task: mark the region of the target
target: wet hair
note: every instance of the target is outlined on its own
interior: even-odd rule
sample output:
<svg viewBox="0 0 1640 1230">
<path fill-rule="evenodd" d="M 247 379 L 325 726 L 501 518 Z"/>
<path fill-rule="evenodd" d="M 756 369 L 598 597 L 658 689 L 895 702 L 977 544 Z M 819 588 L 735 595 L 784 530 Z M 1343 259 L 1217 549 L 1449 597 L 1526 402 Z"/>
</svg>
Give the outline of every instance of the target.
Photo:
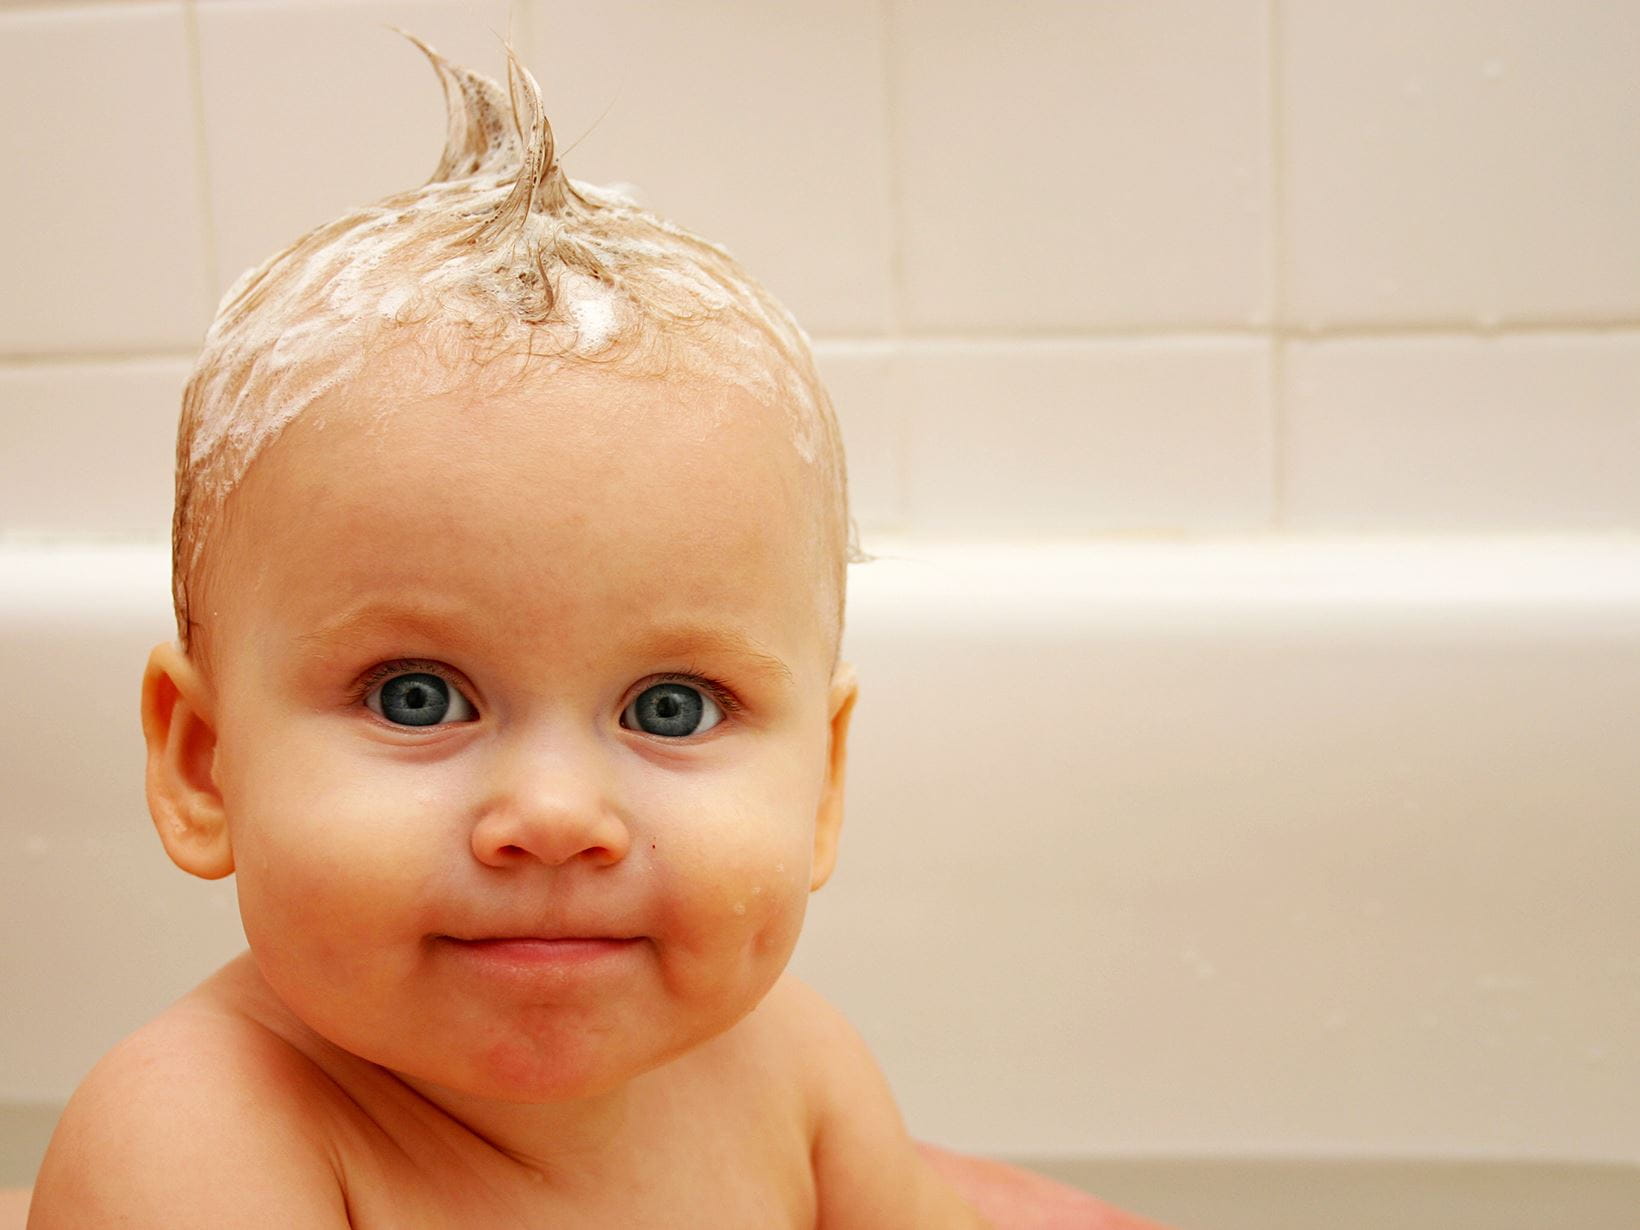
<svg viewBox="0 0 1640 1230">
<path fill-rule="evenodd" d="M 263 447 L 318 398 L 358 377 L 372 357 L 413 335 L 466 370 L 504 355 L 522 355 L 547 374 L 555 364 L 594 364 L 637 375 L 740 386 L 770 413 L 786 415 L 794 449 L 816 469 L 825 500 L 820 531 L 834 566 L 839 629 L 847 562 L 864 558 L 847 505 L 846 472 L 839 429 L 804 333 L 789 313 L 723 249 L 640 207 L 623 192 L 570 180 L 561 169 L 537 84 L 508 46 L 508 87 L 448 61 L 420 40 L 406 35 L 429 58 L 443 85 L 449 122 L 443 154 L 428 182 L 322 225 L 239 278 L 224 296 L 184 393 L 178 440 L 173 545 L 173 593 L 180 645 L 188 651 L 203 626 L 193 605 L 205 567 L 205 546 L 220 528 L 228 498 Z"/>
</svg>

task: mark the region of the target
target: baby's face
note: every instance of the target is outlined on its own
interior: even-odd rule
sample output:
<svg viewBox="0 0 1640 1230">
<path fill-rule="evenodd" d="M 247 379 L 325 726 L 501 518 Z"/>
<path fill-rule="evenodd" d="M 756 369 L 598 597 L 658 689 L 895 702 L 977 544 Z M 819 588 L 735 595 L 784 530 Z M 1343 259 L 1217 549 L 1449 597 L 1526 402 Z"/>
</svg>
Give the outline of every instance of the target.
<svg viewBox="0 0 1640 1230">
<path fill-rule="evenodd" d="M 733 388 L 685 389 L 577 367 L 497 394 L 491 382 L 427 395 L 403 356 L 312 408 L 266 449 L 233 496 L 209 593 L 217 759 L 246 934 L 268 983 L 305 1024 L 344 1049 L 432 1086 L 515 1100 L 566 1098 L 604 1090 L 717 1034 L 751 1010 L 781 972 L 797 938 L 808 894 L 828 873 L 840 781 L 829 748 L 845 734 L 853 677 L 833 663 L 830 595 L 812 507 L 814 485 L 779 421 Z"/>
</svg>

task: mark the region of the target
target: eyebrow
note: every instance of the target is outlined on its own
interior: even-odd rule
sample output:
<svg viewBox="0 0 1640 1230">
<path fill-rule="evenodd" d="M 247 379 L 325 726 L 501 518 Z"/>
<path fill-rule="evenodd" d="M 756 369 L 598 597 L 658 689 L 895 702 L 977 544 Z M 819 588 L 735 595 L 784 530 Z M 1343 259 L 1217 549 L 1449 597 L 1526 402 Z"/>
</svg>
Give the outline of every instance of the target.
<svg viewBox="0 0 1640 1230">
<path fill-rule="evenodd" d="M 310 631 L 299 633 L 293 639 L 304 648 L 313 648 L 329 642 L 343 642 L 379 628 L 436 633 L 444 631 L 454 622 L 451 618 L 433 609 L 413 604 L 404 604 L 372 600 L 360 604 L 322 622 Z"/>
<path fill-rule="evenodd" d="M 731 659 L 750 674 L 792 683 L 795 679 L 788 664 L 737 629 L 692 623 L 681 623 L 650 628 L 634 640 L 633 651 L 644 657 L 687 657 L 695 653 Z M 329 642 L 345 641 L 379 628 L 411 630 L 431 634 L 448 633 L 456 621 L 442 612 L 412 604 L 370 601 L 348 610 L 295 637 L 296 642 L 305 649 L 313 649 Z"/>
<path fill-rule="evenodd" d="M 656 630 L 640 643 L 639 652 L 647 656 L 686 656 L 693 650 L 738 661 L 743 669 L 753 674 L 793 682 L 793 673 L 785 662 L 736 630 L 712 626 L 683 625 Z"/>
</svg>

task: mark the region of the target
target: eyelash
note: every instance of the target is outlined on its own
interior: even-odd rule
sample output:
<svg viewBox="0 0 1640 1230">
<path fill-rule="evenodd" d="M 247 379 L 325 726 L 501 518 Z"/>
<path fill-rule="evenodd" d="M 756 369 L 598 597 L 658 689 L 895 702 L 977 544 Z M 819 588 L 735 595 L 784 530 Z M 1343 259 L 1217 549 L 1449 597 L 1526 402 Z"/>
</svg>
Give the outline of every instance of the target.
<svg viewBox="0 0 1640 1230">
<path fill-rule="evenodd" d="M 350 699 L 351 705 L 362 705 L 366 696 L 379 684 L 400 674 L 424 672 L 439 677 L 453 688 L 462 689 L 462 684 L 450 669 L 431 661 L 407 659 L 384 662 L 369 670 L 353 688 Z M 703 674 L 667 672 L 646 681 L 646 686 L 655 686 L 662 683 L 673 682 L 700 687 L 709 694 L 727 716 L 734 716 L 743 711 L 744 705 L 724 683 Z"/>
<path fill-rule="evenodd" d="M 461 684 L 448 669 L 430 661 L 406 659 L 383 662 L 372 668 L 354 685 L 350 697 L 350 703 L 355 705 L 362 704 L 366 696 L 379 684 L 397 675 L 411 673 L 425 673 L 434 675 L 442 679 L 453 688 L 460 688 Z"/>
<path fill-rule="evenodd" d="M 733 716 L 740 713 L 744 706 L 731 690 L 724 684 L 712 678 L 696 673 L 679 674 L 667 673 L 650 680 L 646 686 L 654 686 L 659 683 L 673 682 L 702 687 L 713 699 L 727 716 Z"/>
</svg>

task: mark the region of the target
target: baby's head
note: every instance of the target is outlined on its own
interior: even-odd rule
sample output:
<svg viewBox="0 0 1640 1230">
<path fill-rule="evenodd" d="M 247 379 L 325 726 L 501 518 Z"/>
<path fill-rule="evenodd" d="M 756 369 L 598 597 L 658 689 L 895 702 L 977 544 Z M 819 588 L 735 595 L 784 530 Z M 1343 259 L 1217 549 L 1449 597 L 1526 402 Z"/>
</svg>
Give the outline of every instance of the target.
<svg viewBox="0 0 1640 1230">
<path fill-rule="evenodd" d="M 533 77 L 510 59 L 508 89 L 448 62 L 415 39 L 431 60 L 444 86 L 449 116 L 446 148 L 429 183 L 323 225 L 246 274 L 225 295 L 187 388 L 179 437 L 173 585 L 180 643 L 209 663 L 212 619 L 207 601 L 214 541 L 228 499 L 263 447 L 334 391 L 368 377 L 386 352 L 414 348 L 422 353 L 414 374 L 422 388 L 548 385 L 562 372 L 579 368 L 654 379 L 697 392 L 735 388 L 783 426 L 815 494 L 813 531 L 826 559 L 825 589 L 841 619 L 845 563 L 860 556 L 847 510 L 845 468 L 837 425 L 803 332 L 789 314 L 722 249 L 638 207 L 623 193 L 569 180 L 562 171 Z M 376 407 L 384 431 L 391 432 L 391 405 Z"/>
<path fill-rule="evenodd" d="M 533 80 L 513 65 L 510 98 L 433 54 L 452 115 L 446 152 L 430 184 L 322 227 L 241 280 L 224 302 L 186 396 L 180 441 L 174 572 L 180 648 L 155 650 L 145 694 L 152 810 L 173 860 L 201 876 L 237 873 L 242 919 L 262 976 L 299 1022 L 333 1045 L 427 1084 L 513 1100 L 593 1094 L 702 1043 L 752 1009 L 786 964 L 810 893 L 829 875 L 841 813 L 843 750 L 855 683 L 837 654 L 850 535 L 839 434 L 800 329 L 723 251 L 559 170 Z M 179 703 L 198 720 L 178 733 Z"/>
</svg>

